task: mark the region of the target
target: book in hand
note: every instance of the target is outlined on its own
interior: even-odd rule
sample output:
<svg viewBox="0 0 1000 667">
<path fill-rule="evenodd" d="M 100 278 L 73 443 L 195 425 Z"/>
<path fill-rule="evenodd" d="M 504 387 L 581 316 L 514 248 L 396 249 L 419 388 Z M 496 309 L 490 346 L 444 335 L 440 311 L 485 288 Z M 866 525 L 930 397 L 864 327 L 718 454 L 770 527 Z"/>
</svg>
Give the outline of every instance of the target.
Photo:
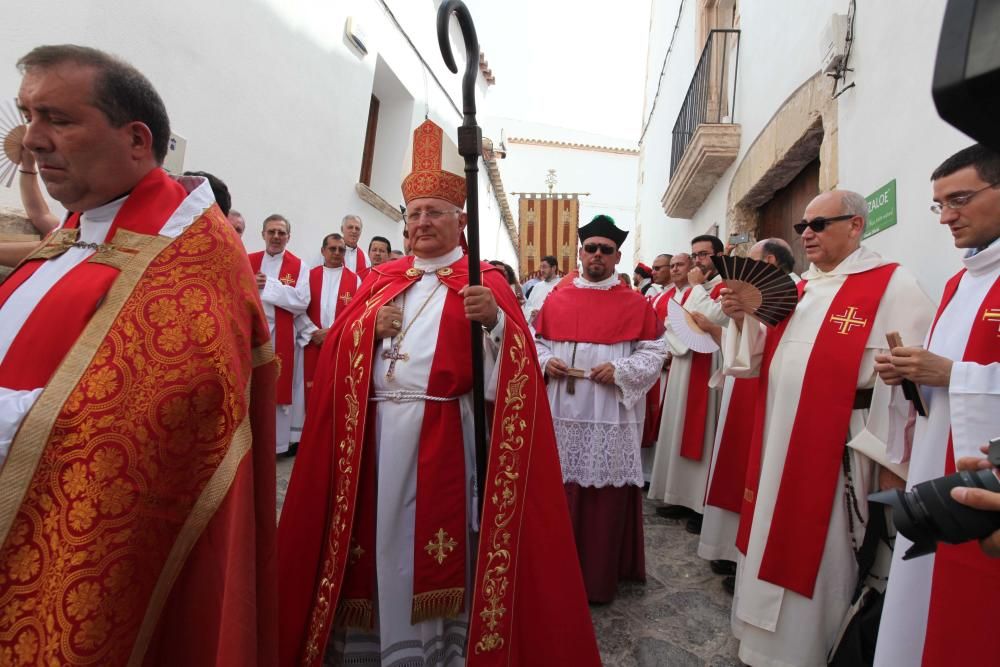
<svg viewBox="0 0 1000 667">
<path fill-rule="evenodd" d="M 928 414 L 928 410 L 919 386 L 912 381 L 907 379 L 903 379 L 900 385 L 905 398 L 912 402 L 917 413 L 925 418 Z M 903 346 L 901 335 L 897 332 L 888 332 L 886 337 L 890 351 L 894 348 Z"/>
<path fill-rule="evenodd" d="M 769 263 L 736 256 L 712 256 L 712 261 L 725 284 L 742 303 L 746 312 L 766 325 L 773 327 L 788 317 L 795 308 L 799 297 L 797 288 L 793 279 L 779 268 Z"/>
</svg>

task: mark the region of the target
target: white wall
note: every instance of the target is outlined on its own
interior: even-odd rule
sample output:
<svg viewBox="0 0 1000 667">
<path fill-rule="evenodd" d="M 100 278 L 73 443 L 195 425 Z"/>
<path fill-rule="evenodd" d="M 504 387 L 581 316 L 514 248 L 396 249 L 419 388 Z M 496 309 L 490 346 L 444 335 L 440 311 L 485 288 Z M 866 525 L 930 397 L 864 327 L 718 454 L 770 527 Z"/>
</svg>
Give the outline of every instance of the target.
<svg viewBox="0 0 1000 667">
<path fill-rule="evenodd" d="M 622 247 L 623 258 L 618 271 L 631 273 L 634 267 L 635 211 L 638 156 L 634 155 L 564 147 L 508 143 L 506 157 L 501 163 L 506 192 L 548 192 L 545 180 L 549 169 L 556 169 L 557 183 L 553 192 L 590 192 L 589 196 L 580 197 L 579 222 L 582 227 L 598 214 L 610 215 L 619 227 L 631 232 Z M 487 122 L 498 139 L 501 127 L 506 137 L 576 143 L 597 146 L 634 149 L 635 145 L 629 145 L 618 138 L 512 119 L 489 118 Z M 518 209 L 518 196 L 509 195 L 509 204 L 516 219 Z"/>
<path fill-rule="evenodd" d="M 377 61 L 385 63 L 398 84 L 392 104 L 383 104 L 392 132 L 379 130 L 373 188 L 392 205 L 401 202 L 402 156 L 413 129 L 427 114 L 453 137 L 461 117 L 376 0 L 351 0 L 333 3 L 268 0 L 218 0 L 208 3 L 185 0 L 165 3 L 148 0 L 39 0 L 5 6 L 4 33 L 0 48 L 0 88 L 13 98 L 21 80 L 13 64 L 22 55 L 39 44 L 71 42 L 94 46 L 120 55 L 148 76 L 165 101 L 174 131 L 188 140 L 184 168 L 210 171 L 225 180 L 233 195 L 233 204 L 248 220 L 245 242 L 251 252 L 264 247 L 257 230 L 265 215 L 279 211 L 294 223 L 289 249 L 307 259 L 315 257 L 323 235 L 338 230 L 342 215 L 355 212 L 364 219 L 363 245 L 373 235 L 387 236 L 395 247 L 401 243 L 402 226 L 359 199 L 356 192 Z M 447 72 L 436 44 L 434 15 L 436 3 L 392 0 L 387 3 L 452 97 L 460 101 L 460 76 Z M 364 57 L 347 42 L 343 29 L 348 15 L 358 19 L 367 34 L 369 53 Z M 0 188 L 0 205 L 19 206 L 16 188 Z M 480 202 L 486 202 L 485 179 L 481 179 Z"/>
<path fill-rule="evenodd" d="M 920 3 L 888 0 L 876 3 L 858 2 L 855 39 L 849 63 L 854 70 L 846 81 L 857 85 L 839 97 L 838 160 L 839 186 L 868 195 L 894 178 L 897 182 L 898 225 L 868 239 L 865 244 L 907 266 L 919 276 L 922 285 L 932 298 L 939 298 L 945 280 L 958 269 L 960 253 L 952 248 L 950 235 L 926 209 L 931 200 L 929 174 L 943 159 L 972 142 L 938 118 L 929 93 L 944 1 Z M 668 183 L 670 133 L 695 66 L 695 3 L 687 2 L 653 119 L 642 144 L 642 173 L 638 201 L 643 257 L 655 250 L 669 252 L 686 249 L 688 240 L 718 222 L 723 238 L 728 232 L 726 222 L 728 189 L 732 176 L 749 147 L 790 94 L 820 68 L 819 38 L 832 13 L 847 14 L 848 0 L 820 0 L 798 3 L 739 2 L 741 36 L 735 119 L 743 128 L 739 155 L 692 220 L 672 220 L 665 217 L 659 201 Z M 677 14 L 677 2 L 653 3 L 647 88 L 647 113 L 663 57 Z"/>
</svg>

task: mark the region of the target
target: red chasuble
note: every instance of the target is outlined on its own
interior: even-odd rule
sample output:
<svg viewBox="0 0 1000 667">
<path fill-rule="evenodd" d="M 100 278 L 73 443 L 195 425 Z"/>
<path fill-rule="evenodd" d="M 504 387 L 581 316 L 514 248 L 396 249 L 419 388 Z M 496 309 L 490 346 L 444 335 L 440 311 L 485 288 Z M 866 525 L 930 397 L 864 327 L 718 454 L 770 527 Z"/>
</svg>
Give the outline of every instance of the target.
<svg viewBox="0 0 1000 667">
<path fill-rule="evenodd" d="M 849 275 L 831 302 L 808 360 L 802 386 L 809 388 L 809 395 L 801 397 L 793 424 L 770 527 L 758 577 L 811 599 L 825 544 L 843 455 L 849 434 L 850 416 L 853 409 L 859 367 L 870 333 L 868 326 L 845 327 L 837 323 L 837 316 L 850 311 L 856 319 L 874 321 L 882 298 L 897 264 L 887 264 L 865 272 Z M 768 344 L 774 339 L 774 347 L 765 348 L 766 366 L 761 366 L 761 385 L 759 406 L 766 404 L 766 379 L 777 342 L 794 313 L 768 335 Z M 751 456 L 758 455 L 762 450 L 764 420 L 763 410 L 758 410 Z M 744 550 L 749 534 L 748 526 L 746 533 L 737 537 Z M 759 475 L 759 460 L 750 464 Z"/>
<path fill-rule="evenodd" d="M 0 473 L 0 605 L 0 664 L 273 664 L 276 658 L 274 542 L 273 365 L 265 322 L 246 254 L 219 208 L 212 204 L 175 240 L 157 234 L 187 193 L 157 168 L 136 185 L 116 217 L 104 247 L 49 290 L 21 331 L 41 330 L 33 320 L 41 317 L 61 335 L 61 346 L 34 356 L 38 369 L 9 354 L 3 368 L 4 386 L 28 386 L 44 371 L 43 392 L 23 422 Z M 2 288 L 3 301 L 43 259 L 65 251 L 76 232 L 68 228 L 50 236 Z M 81 286 L 74 277 L 98 266 L 100 279 Z"/>
<path fill-rule="evenodd" d="M 310 270 L 309 275 L 310 291 L 311 297 L 306 313 L 315 326 L 322 328 L 321 319 L 322 294 L 324 267 L 320 265 Z M 356 290 L 359 281 L 357 275 L 344 265 L 339 283 L 337 299 L 337 310 L 342 313 L 348 306 Z M 312 387 L 316 366 L 319 358 L 320 346 L 310 343 L 304 347 L 304 386 L 307 400 Z"/>
<path fill-rule="evenodd" d="M 996 609 L 1000 594 L 1000 560 L 990 558 L 982 553 L 977 542 L 973 541 L 959 545 L 939 544 L 936 551 L 922 664 L 926 667 L 949 664 L 986 665 L 996 663 L 997 655 L 994 643 L 986 639 L 996 633 Z M 1000 325 L 990 314 L 1000 312 L 1000 279 L 991 287 L 978 310 L 962 360 L 986 365 L 1000 362 Z M 932 337 L 939 317 L 954 295 L 965 271 L 963 270 L 947 283 L 931 332 Z M 949 435 L 944 474 L 955 473 L 955 456 Z M 956 642 L 958 637 L 976 637 L 980 641 Z"/>
<path fill-rule="evenodd" d="M 274 348 L 279 364 L 279 374 L 277 382 L 277 404 L 282 405 L 292 404 L 294 369 L 294 352 L 295 344 L 294 317 L 291 312 L 276 306 L 274 310 L 275 314 Z M 289 251 L 284 251 L 278 279 L 286 286 L 295 287 L 301 270 L 301 260 Z M 252 270 L 256 273 L 260 272 L 264 251 L 249 254 L 249 259 Z"/>
<path fill-rule="evenodd" d="M 474 589 L 463 595 L 470 622 L 466 665 L 598 665 L 599 658 L 575 551 L 546 394 L 529 329 L 501 272 L 484 262 L 482 277 L 506 315 L 491 435 L 483 517 L 475 560 Z M 282 572 L 279 665 L 319 665 L 335 615 L 345 624 L 367 620 L 366 602 L 347 599 L 370 588 L 368 574 L 375 565 L 354 547 L 374 540 L 374 522 L 364 518 L 374 504 L 372 410 L 368 401 L 375 344 L 374 323 L 377 310 L 420 278 L 422 272 L 412 269 L 412 257 L 375 267 L 329 335 L 321 353 L 312 405 L 334 405 L 333 411 L 310 410 L 279 528 L 279 558 Z M 444 333 L 437 346 L 452 345 L 447 354 L 435 355 L 429 390 L 448 397 L 466 391 L 468 325 L 456 294 L 469 280 L 465 257 L 436 273 L 448 290 L 441 327 L 457 318 L 462 323 L 454 332 Z M 440 414 L 422 427 L 418 465 L 417 532 L 421 531 L 421 513 L 434 512 L 420 497 L 435 490 L 421 487 L 421 473 L 432 454 L 462 466 L 462 445 L 447 435 L 458 415 Z M 447 591 L 448 584 L 432 580 L 415 568 L 415 584 Z M 461 487 L 449 491 L 448 508 L 467 502 Z M 456 402 L 427 402 L 449 412 Z M 465 526 L 456 524 L 454 538 L 466 535 Z M 439 470 L 443 482 L 454 476 Z M 317 498 L 326 498 L 326 504 L 317 507 Z M 457 520 L 464 525 L 464 510 Z"/>
<path fill-rule="evenodd" d="M 596 289 L 580 288 L 571 282 L 553 287 L 535 321 L 534 326 L 539 336 L 548 340 L 608 344 L 631 341 L 656 339 L 663 331 L 663 321 L 657 321 L 656 314 L 649 302 L 641 294 L 619 283 L 608 289 Z"/>
</svg>

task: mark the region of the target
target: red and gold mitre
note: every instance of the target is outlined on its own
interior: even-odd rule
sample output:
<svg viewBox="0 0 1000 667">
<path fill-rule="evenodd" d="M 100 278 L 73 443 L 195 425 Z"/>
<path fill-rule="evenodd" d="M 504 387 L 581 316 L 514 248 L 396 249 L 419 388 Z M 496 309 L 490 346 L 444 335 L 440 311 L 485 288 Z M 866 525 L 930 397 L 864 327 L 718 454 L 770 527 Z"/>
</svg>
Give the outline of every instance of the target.
<svg viewBox="0 0 1000 667">
<path fill-rule="evenodd" d="M 414 199 L 430 197 L 444 200 L 460 208 L 464 208 L 466 197 L 465 179 L 452 171 L 462 170 L 462 160 L 454 143 L 445 136 L 442 128 L 429 120 L 425 120 L 413 133 L 412 160 L 409 174 L 403 179 L 402 188 L 405 204 Z"/>
</svg>

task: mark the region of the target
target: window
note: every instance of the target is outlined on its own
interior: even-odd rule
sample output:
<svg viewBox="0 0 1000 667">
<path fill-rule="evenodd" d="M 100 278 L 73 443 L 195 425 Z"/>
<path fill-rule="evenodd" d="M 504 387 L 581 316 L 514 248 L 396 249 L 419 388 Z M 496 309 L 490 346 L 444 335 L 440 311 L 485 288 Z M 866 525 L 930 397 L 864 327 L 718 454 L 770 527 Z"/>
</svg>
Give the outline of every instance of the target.
<svg viewBox="0 0 1000 667">
<path fill-rule="evenodd" d="M 378 122 L 380 103 L 379 98 L 372 94 L 371 98 L 368 116 L 361 170 L 359 181 L 367 186 L 371 186 L 373 162 Z"/>
</svg>

